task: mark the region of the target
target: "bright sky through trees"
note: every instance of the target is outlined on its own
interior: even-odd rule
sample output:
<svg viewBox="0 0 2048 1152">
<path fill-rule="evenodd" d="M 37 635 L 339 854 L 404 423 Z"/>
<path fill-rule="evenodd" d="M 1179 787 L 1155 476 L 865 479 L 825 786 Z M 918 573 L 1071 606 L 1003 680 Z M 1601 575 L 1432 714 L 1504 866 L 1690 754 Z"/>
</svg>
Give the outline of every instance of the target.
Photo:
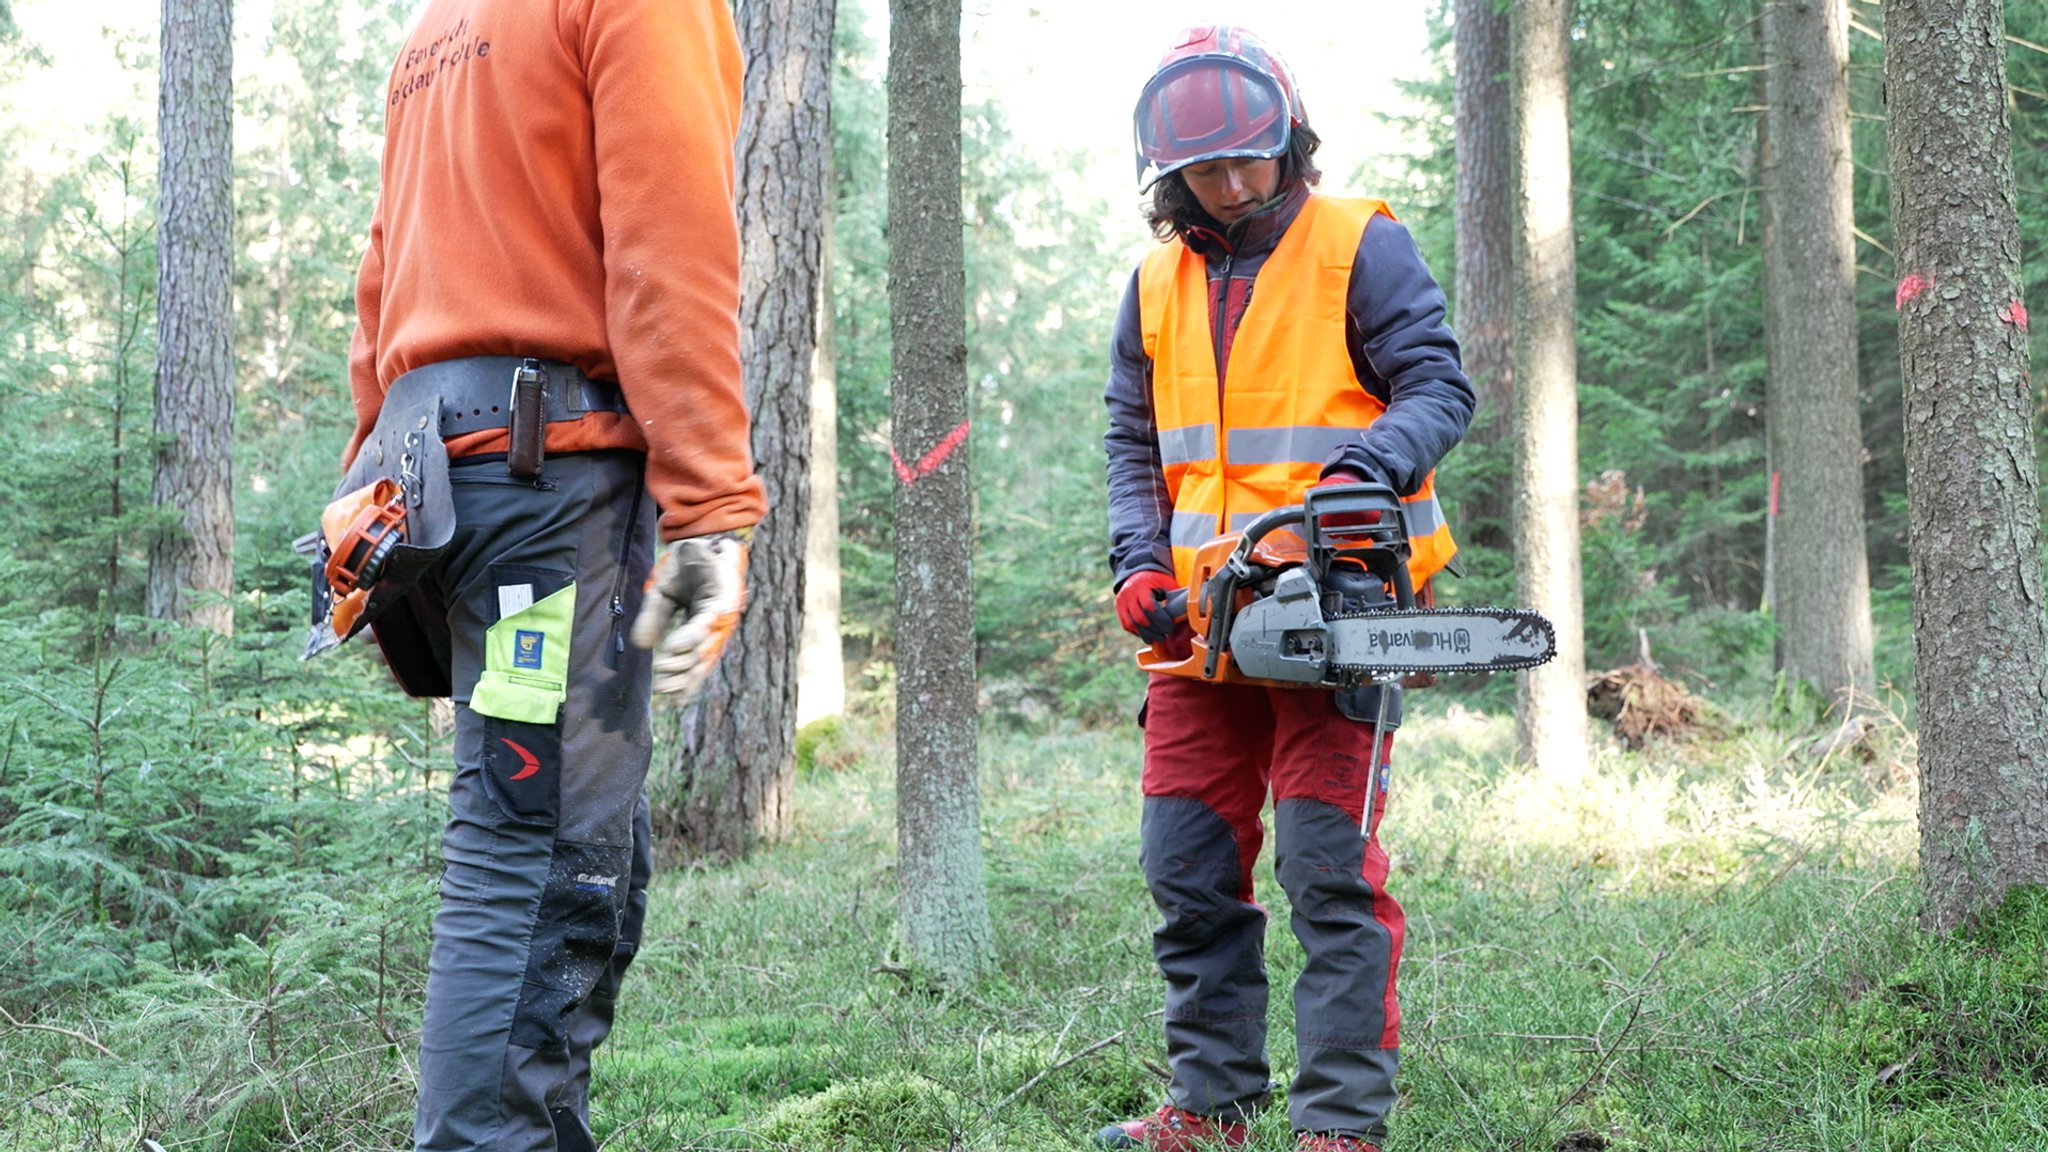
<svg viewBox="0 0 2048 1152">
<path fill-rule="evenodd" d="M 1202 22 L 1238 22 L 1257 32 L 1289 61 L 1324 143 L 1320 156 L 1328 190 L 1387 194 L 1400 206 L 1389 158 L 1421 149 L 1413 133 L 1381 117 L 1413 115 L 1416 106 L 1397 87 L 1431 72 L 1425 0 L 1381 0 L 1345 5 L 1289 0 L 1195 0 L 1167 5 L 1151 0 L 971 0 L 963 18 L 965 102 L 993 100 L 1004 109 L 1020 146 L 1039 153 L 1070 152 L 1085 159 L 1083 198 L 1131 206 L 1127 233 L 1134 246 L 1142 243 L 1131 157 L 1130 109 L 1137 92 L 1177 30 Z M 98 124 L 124 109 L 147 129 L 154 124 L 154 85 L 158 0 L 15 0 L 14 14 L 25 38 L 50 60 L 49 68 L 27 68 L 0 92 L 0 118 L 26 130 L 21 161 L 40 171 L 99 142 Z M 237 0 L 237 77 L 263 65 L 273 0 Z M 848 0 L 864 14 L 870 36 L 886 38 L 886 4 L 879 0 Z M 337 3 L 347 16 L 356 4 Z"/>
</svg>

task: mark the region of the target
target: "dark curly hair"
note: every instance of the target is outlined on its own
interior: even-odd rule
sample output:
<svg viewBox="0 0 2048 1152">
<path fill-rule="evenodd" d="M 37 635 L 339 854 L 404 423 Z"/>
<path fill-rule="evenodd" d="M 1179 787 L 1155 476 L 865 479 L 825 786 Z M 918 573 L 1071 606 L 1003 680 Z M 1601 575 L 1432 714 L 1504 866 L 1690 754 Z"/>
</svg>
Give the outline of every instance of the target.
<svg viewBox="0 0 2048 1152">
<path fill-rule="evenodd" d="M 1147 222 L 1155 236 L 1162 241 L 1184 233 L 1191 225 L 1221 233 L 1225 227 L 1203 210 L 1186 184 L 1181 172 L 1177 170 L 1154 185 L 1151 200 L 1144 210 Z M 1279 190 L 1283 192 L 1298 180 L 1314 185 L 1320 181 L 1321 172 L 1312 161 L 1321 139 L 1307 124 L 1297 124 L 1291 130 L 1288 148 L 1280 157 Z"/>
</svg>

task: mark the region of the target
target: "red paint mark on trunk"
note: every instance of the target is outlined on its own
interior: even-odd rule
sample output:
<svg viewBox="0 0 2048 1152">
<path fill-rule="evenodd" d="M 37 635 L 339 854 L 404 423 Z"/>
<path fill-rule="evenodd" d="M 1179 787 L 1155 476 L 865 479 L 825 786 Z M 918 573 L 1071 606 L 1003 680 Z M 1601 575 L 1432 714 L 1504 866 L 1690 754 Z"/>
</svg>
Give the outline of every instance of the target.
<svg viewBox="0 0 2048 1152">
<path fill-rule="evenodd" d="M 1903 278 L 1899 283 L 1895 297 L 1895 310 L 1899 309 L 1925 291 L 1930 285 L 1930 281 L 1916 272 Z"/>
<path fill-rule="evenodd" d="M 1770 477 L 1769 488 L 1769 516 L 1773 518 L 1777 517 L 1779 513 L 1780 495 L 1780 473 L 1773 471 Z"/>
<path fill-rule="evenodd" d="M 2023 302 L 2016 299 L 2004 310 L 2000 311 L 1998 315 L 2001 320 L 2014 325 L 2023 333 L 2029 330 L 2029 316 Z"/>
<path fill-rule="evenodd" d="M 891 451 L 892 464 L 899 479 L 906 485 L 911 484 L 935 471 L 968 437 L 971 421 L 964 420 L 938 444 L 920 458 L 914 467 L 907 465 L 892 444 Z"/>
</svg>

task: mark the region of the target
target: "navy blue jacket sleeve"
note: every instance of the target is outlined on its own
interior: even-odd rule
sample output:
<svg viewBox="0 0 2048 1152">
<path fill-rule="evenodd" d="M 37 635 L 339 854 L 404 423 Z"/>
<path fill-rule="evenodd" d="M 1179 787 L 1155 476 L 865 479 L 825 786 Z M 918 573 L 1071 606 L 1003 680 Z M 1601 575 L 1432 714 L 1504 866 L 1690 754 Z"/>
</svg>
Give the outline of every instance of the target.
<svg viewBox="0 0 2048 1152">
<path fill-rule="evenodd" d="M 1137 278 L 1134 272 L 1120 307 L 1112 340 L 1110 371 L 1105 393 L 1109 424 L 1105 437 L 1111 565 L 1114 583 L 1119 586 L 1132 573 L 1145 569 L 1173 572 L 1169 529 L 1172 507 L 1165 480 L 1152 401 L 1152 362 L 1144 351 Z"/>
<path fill-rule="evenodd" d="M 1473 415 L 1476 395 L 1462 370 L 1457 342 L 1446 320 L 1446 300 L 1405 226 L 1379 215 L 1365 229 L 1351 276 L 1347 309 L 1347 339 L 1363 385 L 1387 404 L 1387 411 L 1356 441 L 1340 447 L 1325 463 L 1323 471 L 1347 470 L 1369 480 L 1387 483 L 1403 495 L 1414 493 L 1445 454 L 1462 439 Z"/>
</svg>

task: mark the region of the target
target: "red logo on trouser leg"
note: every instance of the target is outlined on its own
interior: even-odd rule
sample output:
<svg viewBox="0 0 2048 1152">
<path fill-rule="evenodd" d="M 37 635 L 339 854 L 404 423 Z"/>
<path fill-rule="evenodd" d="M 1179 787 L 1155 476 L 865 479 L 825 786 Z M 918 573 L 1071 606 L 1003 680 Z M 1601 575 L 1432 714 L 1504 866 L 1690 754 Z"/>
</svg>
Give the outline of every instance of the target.
<svg viewBox="0 0 2048 1152">
<path fill-rule="evenodd" d="M 539 772 L 541 766 L 537 758 L 526 748 L 514 741 L 500 737 L 501 741 L 515 752 L 521 760 L 522 768 L 509 778 L 513 781 L 526 780 Z"/>
</svg>

